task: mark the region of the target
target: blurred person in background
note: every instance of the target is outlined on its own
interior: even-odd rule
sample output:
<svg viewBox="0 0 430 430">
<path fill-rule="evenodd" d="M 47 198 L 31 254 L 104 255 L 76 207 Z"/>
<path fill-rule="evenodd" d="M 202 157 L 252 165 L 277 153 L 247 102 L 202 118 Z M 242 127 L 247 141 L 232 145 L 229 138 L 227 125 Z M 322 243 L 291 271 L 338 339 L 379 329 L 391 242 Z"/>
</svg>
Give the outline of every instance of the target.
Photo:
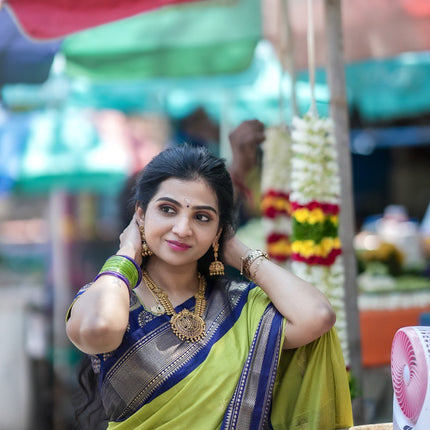
<svg viewBox="0 0 430 430">
<path fill-rule="evenodd" d="M 243 225 L 252 218 L 261 217 L 261 170 L 262 154 L 261 145 L 265 139 L 265 127 L 263 123 L 257 119 L 249 120 L 243 122 L 229 134 L 229 138 L 232 152 L 232 161 L 229 170 L 233 182 L 235 198 L 239 211 L 239 225 Z"/>
<path fill-rule="evenodd" d="M 333 327 L 335 315 L 331 305 L 319 290 L 269 260 L 265 252 L 249 248 L 234 235 L 235 211 L 233 185 L 224 162 L 205 149 L 185 146 L 168 148 L 153 159 L 138 177 L 134 191 L 134 215 L 120 236 L 117 254 L 109 257 L 94 280 L 80 290 L 68 312 L 66 328 L 70 340 L 90 358 L 80 371 L 80 384 L 87 396 L 77 415 L 78 424 L 87 429 L 109 428 L 118 430 L 163 428 L 168 429 L 292 429 L 306 422 L 308 428 L 326 430 L 349 427 L 352 423 L 350 396 L 346 371 L 341 349 Z M 236 282 L 224 275 L 224 265 L 242 272 L 250 281 Z"/>
</svg>

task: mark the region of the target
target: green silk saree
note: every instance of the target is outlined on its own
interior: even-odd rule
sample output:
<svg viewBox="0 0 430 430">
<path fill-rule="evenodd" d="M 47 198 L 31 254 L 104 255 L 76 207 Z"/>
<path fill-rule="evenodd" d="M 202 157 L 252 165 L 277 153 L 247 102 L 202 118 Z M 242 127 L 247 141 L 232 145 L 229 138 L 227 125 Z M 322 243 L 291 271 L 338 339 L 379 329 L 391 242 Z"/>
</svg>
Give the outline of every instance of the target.
<svg viewBox="0 0 430 430">
<path fill-rule="evenodd" d="M 156 316 L 147 311 L 138 300 L 135 294 L 131 293 L 129 326 L 120 347 L 111 353 L 92 356 L 94 372 L 99 373 L 101 396 L 109 421 L 109 430 L 163 430 L 268 429 L 291 430 L 295 429 L 326 430 L 342 429 L 352 425 L 352 414 L 347 375 L 341 349 L 334 329 L 310 344 L 294 350 L 282 350 L 286 322 L 262 290 L 254 284 L 220 280 L 209 283 L 207 293 L 207 308 L 204 315 L 206 326 L 206 338 L 194 343 L 183 342 L 172 333 L 167 315 Z M 176 308 L 177 313 L 184 308 L 193 309 L 196 301 L 192 298 Z"/>
</svg>

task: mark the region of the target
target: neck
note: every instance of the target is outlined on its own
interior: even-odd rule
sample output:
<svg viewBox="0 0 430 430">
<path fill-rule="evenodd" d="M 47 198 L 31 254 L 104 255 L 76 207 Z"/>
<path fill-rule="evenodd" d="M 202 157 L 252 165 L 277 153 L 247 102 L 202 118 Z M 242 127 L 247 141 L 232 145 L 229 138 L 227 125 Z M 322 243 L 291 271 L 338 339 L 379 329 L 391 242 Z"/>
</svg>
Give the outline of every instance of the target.
<svg viewBox="0 0 430 430">
<path fill-rule="evenodd" d="M 158 260 L 151 257 L 146 266 L 145 269 L 158 287 L 165 291 L 169 296 L 173 295 L 178 296 L 194 295 L 198 289 L 197 264 L 189 265 L 180 267 L 163 264 Z"/>
</svg>

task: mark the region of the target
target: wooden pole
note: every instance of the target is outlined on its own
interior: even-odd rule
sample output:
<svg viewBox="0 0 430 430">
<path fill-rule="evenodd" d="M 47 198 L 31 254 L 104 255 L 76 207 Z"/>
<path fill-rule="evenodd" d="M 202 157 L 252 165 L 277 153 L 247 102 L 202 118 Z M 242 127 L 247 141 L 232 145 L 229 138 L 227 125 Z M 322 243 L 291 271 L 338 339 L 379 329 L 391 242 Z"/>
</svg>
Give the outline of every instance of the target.
<svg viewBox="0 0 430 430">
<path fill-rule="evenodd" d="M 330 101 L 330 113 L 334 123 L 334 132 L 337 144 L 339 169 L 341 181 L 341 208 L 339 228 L 342 245 L 345 270 L 345 306 L 347 318 L 348 337 L 350 354 L 350 367 L 354 376 L 357 380 L 361 392 L 362 386 L 362 377 L 361 354 L 357 285 L 356 281 L 357 271 L 355 254 L 353 244 L 355 229 L 355 218 L 353 198 L 352 173 L 349 134 L 349 123 L 343 55 L 343 43 L 341 9 L 341 0 L 325 0 L 326 55 L 327 61 L 326 67 L 329 87 L 331 96 Z M 360 392 L 353 403 L 354 420 L 355 424 L 363 424 L 364 418 L 363 398 Z"/>
</svg>

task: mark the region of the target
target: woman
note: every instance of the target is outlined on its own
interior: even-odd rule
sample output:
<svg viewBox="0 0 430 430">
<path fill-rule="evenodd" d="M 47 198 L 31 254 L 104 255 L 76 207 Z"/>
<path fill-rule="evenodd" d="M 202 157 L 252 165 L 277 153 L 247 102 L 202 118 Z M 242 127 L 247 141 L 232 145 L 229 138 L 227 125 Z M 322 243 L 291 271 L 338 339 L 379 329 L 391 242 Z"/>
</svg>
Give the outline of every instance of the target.
<svg viewBox="0 0 430 430">
<path fill-rule="evenodd" d="M 297 428 L 305 422 L 313 429 L 317 421 L 324 430 L 346 427 L 351 424 L 351 410 L 344 365 L 335 335 L 330 331 L 335 321 L 335 315 L 328 301 L 317 289 L 270 261 L 264 252 L 250 249 L 233 235 L 234 213 L 232 182 L 223 162 L 202 148 L 184 146 L 167 149 L 157 156 L 143 169 L 135 188 L 135 215 L 121 235 L 118 253 L 109 258 L 93 282 L 81 290 L 68 313 L 67 332 L 70 339 L 80 350 L 91 356 L 93 369 L 99 378 L 99 391 L 109 423 L 109 429 L 234 429 Z M 327 374 L 333 391 L 323 398 L 311 399 L 304 385 L 318 373 L 308 374 L 306 370 L 313 362 L 304 345 L 321 351 L 321 373 Z M 223 276 L 223 263 L 240 271 L 253 282 L 232 281 Z M 330 346 L 315 347 L 313 340 L 329 337 Z M 309 416 L 303 416 L 302 409 L 307 403 L 315 406 Z M 321 418 L 329 408 L 328 418 Z M 289 385 L 297 391 L 285 389 Z"/>
</svg>

